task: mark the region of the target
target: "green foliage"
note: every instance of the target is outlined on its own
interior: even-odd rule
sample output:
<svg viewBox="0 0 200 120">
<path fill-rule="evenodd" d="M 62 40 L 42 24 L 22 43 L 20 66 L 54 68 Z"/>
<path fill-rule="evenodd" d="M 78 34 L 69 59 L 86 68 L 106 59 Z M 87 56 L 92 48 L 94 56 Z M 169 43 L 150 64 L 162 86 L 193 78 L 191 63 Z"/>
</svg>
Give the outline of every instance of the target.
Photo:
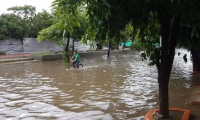
<svg viewBox="0 0 200 120">
<path fill-rule="evenodd" d="M 156 64 L 156 59 L 160 59 L 161 54 L 161 50 L 159 46 L 159 41 L 160 43 L 159 39 L 160 37 L 158 36 L 159 34 L 160 29 L 158 28 L 160 28 L 158 24 L 158 23 L 151 24 L 151 22 L 147 27 L 147 29 L 141 30 L 142 29 L 137 30 L 137 34 L 136 34 L 134 43 L 130 46 L 131 50 L 136 51 L 134 50 L 139 51 L 143 51 L 143 54 L 142 52 L 141 56 L 143 60 L 147 60 L 147 57 L 149 61 L 150 61 L 148 65 L 150 65 L 151 66 Z"/>
<path fill-rule="evenodd" d="M 136 0 L 119 1 L 117 2 L 110 0 L 98 0 L 98 2 L 94 1 L 78 0 L 54 0 L 59 4 L 58 11 L 63 14 L 67 15 L 67 13 L 63 13 L 63 11 L 67 11 L 71 14 L 77 15 L 78 7 L 82 3 L 86 3 L 86 9 L 89 20 L 88 22 L 89 26 L 83 38 L 83 42 L 86 42 L 88 39 L 96 41 L 98 43 L 104 43 L 109 41 L 113 41 L 115 42 L 119 41 L 122 37 L 121 35 L 127 37 L 131 35 L 133 36 L 132 31 L 133 31 L 137 43 L 132 46 L 133 49 L 142 49 L 146 57 L 149 57 L 151 65 L 155 63 L 156 59 L 160 59 L 161 49 L 157 48 L 159 41 L 159 37 L 163 35 L 164 30 L 162 26 L 164 21 L 169 20 L 169 29 L 172 30 L 173 25 L 181 12 L 181 26 L 186 26 L 192 29 L 186 34 L 183 33 L 184 36 L 187 35 L 191 38 L 192 37 L 197 40 L 193 41 L 186 39 L 189 42 L 184 42 L 185 45 L 190 46 L 190 48 L 197 47 L 199 48 L 199 44 L 194 44 L 198 41 L 199 35 L 198 31 L 199 27 L 199 14 L 198 16 L 199 11 L 196 5 L 200 2 L 196 0 L 188 1 L 183 1 L 179 2 L 175 1 L 162 1 L 156 0 L 152 1 Z M 175 39 L 174 38 L 162 38 L 170 41 L 163 45 L 167 45 L 169 50 L 168 55 L 174 54 L 172 42 L 176 47 L 176 42 L 173 43 L 171 39 Z M 185 40 L 184 39 L 180 39 L 180 43 Z M 175 32 L 168 31 L 172 34 L 175 34 Z M 129 26 L 134 25 L 134 29 Z"/>
<path fill-rule="evenodd" d="M 96 43 L 97 50 L 101 50 L 102 48 L 102 46 L 99 42 L 97 45 Z"/>
<path fill-rule="evenodd" d="M 62 51 L 61 55 L 62 54 L 63 61 L 67 62 L 68 61 L 69 61 L 67 57 L 67 52 L 66 51 Z"/>
<path fill-rule="evenodd" d="M 81 40 L 81 39 L 85 32 L 88 27 L 88 19 L 86 15 L 85 7 L 82 5 L 78 7 L 78 10 L 76 18 L 77 16 L 77 20 L 80 24 L 80 26 L 75 26 L 73 29 L 72 34 L 71 32 L 71 37 L 76 40 Z"/>
<path fill-rule="evenodd" d="M 58 25 L 56 24 L 54 24 L 49 27 L 40 31 L 38 35 L 38 38 L 37 39 L 39 42 L 44 41 L 50 41 L 54 42 L 59 45 L 62 45 L 63 41 L 62 43 L 63 37 L 63 30 L 61 30 L 57 27 Z"/>
<path fill-rule="evenodd" d="M 200 39 L 198 34 L 200 33 L 200 27 L 198 28 L 194 28 L 196 29 L 195 32 L 196 35 L 193 34 L 195 33 L 191 31 L 193 31 L 192 28 L 193 27 L 188 26 L 182 27 L 184 26 L 181 26 L 180 31 L 178 42 L 178 47 L 182 47 L 187 49 L 189 50 L 193 49 L 200 50 Z"/>
<path fill-rule="evenodd" d="M 122 36 L 122 41 L 126 41 L 133 37 L 133 25 L 132 27 L 131 23 L 130 23 L 126 25 L 125 29 L 120 31 L 120 33 Z"/>
<path fill-rule="evenodd" d="M 20 17 L 13 14 L 2 14 L 0 17 L 0 40 L 4 40 L 10 38 L 23 39 L 23 32 L 26 30 L 21 26 L 24 24 L 21 18 Z"/>
<path fill-rule="evenodd" d="M 5 55 L 7 54 L 3 51 L 0 51 L 0 55 Z"/>
<path fill-rule="evenodd" d="M 141 56 L 143 61 L 144 60 L 148 60 L 150 61 L 148 65 L 151 66 L 155 65 L 156 63 L 156 59 L 160 59 L 161 55 L 160 57 L 161 53 L 160 54 L 161 50 L 161 49 L 157 47 L 153 44 L 145 44 L 141 42 L 137 41 L 135 41 L 130 47 L 131 50 L 134 51 L 142 51 Z"/>
<path fill-rule="evenodd" d="M 29 37 L 32 35 L 29 33 L 32 33 L 32 29 L 33 25 L 32 23 L 34 16 L 35 18 L 36 12 L 36 8 L 33 6 L 29 5 L 26 5 L 22 6 L 14 6 L 7 9 L 8 11 L 12 11 L 14 15 L 15 14 L 17 16 L 19 16 L 22 20 L 19 22 L 23 24 L 20 24 L 20 28 L 23 29 L 20 33 L 20 35 L 19 39 L 23 41 L 24 36 L 25 37 Z M 16 36 L 11 36 L 14 38 L 16 38 Z M 17 35 L 19 34 L 14 34 Z"/>
<path fill-rule="evenodd" d="M 4 40 L 8 38 L 10 38 L 11 34 L 10 36 L 9 30 L 9 26 L 10 28 L 12 23 L 10 23 L 6 17 L 7 16 L 3 14 L 3 15 L 0 16 L 0 27 L 1 25 L 0 30 L 0 40 Z"/>
<path fill-rule="evenodd" d="M 59 0 L 55 0 L 52 4 L 54 17 L 53 21 L 53 25 L 52 25 L 49 27 L 40 31 L 37 38 L 39 42 L 40 41 L 50 41 L 54 42 L 59 45 L 61 45 L 63 44 L 63 40 L 66 36 L 66 33 L 70 33 L 72 38 L 77 39 L 75 40 L 80 40 L 82 35 L 84 34 L 86 28 L 86 24 L 85 24 L 87 20 L 86 21 L 86 17 L 84 11 L 83 13 L 81 8 L 79 8 L 79 14 L 77 14 L 77 16 L 73 14 L 71 10 L 67 8 L 66 7 L 61 10 L 60 6 L 65 5 L 69 6 L 65 1 Z M 82 25 L 81 29 L 80 30 L 80 25 Z"/>
<path fill-rule="evenodd" d="M 14 11 L 12 12 L 18 16 L 22 17 L 24 20 L 28 20 L 29 21 L 33 19 L 36 13 L 36 8 L 33 6 L 29 5 L 26 5 L 22 6 L 14 6 L 7 9 L 9 11 Z"/>
<path fill-rule="evenodd" d="M 141 51 L 145 50 L 144 46 L 141 45 L 143 44 L 137 41 L 135 41 L 132 45 L 131 43 L 130 49 L 133 51 Z"/>
<path fill-rule="evenodd" d="M 36 8 L 33 6 L 29 5 L 25 5 L 23 6 L 16 6 L 9 8 L 8 7 L 8 11 L 12 11 L 13 13 L 11 14 L 3 15 L 1 16 L 5 19 L 8 19 L 5 23 L 5 20 L 4 21 L 4 27 L 1 29 L 4 29 L 4 34 L 1 34 L 0 37 L 4 39 L 11 38 L 16 38 L 22 40 L 23 40 L 24 37 L 37 37 L 39 31 L 52 25 L 52 22 L 53 16 L 48 13 L 48 12 L 44 10 L 36 15 Z M 9 26 L 11 28 L 6 30 L 5 32 L 5 26 Z M 2 22 L 1 19 L 0 22 Z M 9 25 L 8 23 L 9 21 Z M 6 31 L 7 33 L 5 33 Z M 9 32 L 9 36 L 8 34 Z"/>
<path fill-rule="evenodd" d="M 6 10 L 11 11 L 12 11 L 14 15 L 18 17 L 18 20 L 15 19 L 15 21 L 13 18 L 14 24 L 15 22 L 18 27 L 16 30 L 10 30 L 8 31 L 13 33 L 12 34 L 11 36 L 7 36 L 7 38 L 11 38 L 9 37 L 20 39 L 22 42 L 24 38 L 24 37 L 28 37 L 31 32 L 31 28 L 32 24 L 31 22 L 34 16 L 35 16 L 36 8 L 33 6 L 27 5 L 23 5 L 25 6 L 17 6 L 11 7 Z"/>
<path fill-rule="evenodd" d="M 43 11 L 36 14 L 33 19 L 31 23 L 32 23 L 31 32 L 29 33 L 29 37 L 37 38 L 39 31 L 42 31 L 40 30 L 45 29 L 49 27 L 53 24 L 53 16 L 45 10 L 43 10 Z"/>
<path fill-rule="evenodd" d="M 68 1 L 59 0 L 55 0 L 52 4 L 53 7 L 56 8 L 55 11 L 56 18 L 55 23 L 59 22 L 59 28 L 61 29 L 65 29 L 67 31 L 72 31 L 75 26 L 78 26 L 79 28 L 80 24 L 80 22 L 79 24 L 76 14 L 75 16 L 73 12 L 77 10 L 77 9 L 77 6 L 74 6 L 77 4 L 76 1 L 72 1 L 68 3 L 66 2 Z M 62 7 L 64 6 L 70 6 L 70 8 L 75 9 L 76 9 L 76 10 L 73 10 L 73 11 L 67 7 Z"/>
</svg>

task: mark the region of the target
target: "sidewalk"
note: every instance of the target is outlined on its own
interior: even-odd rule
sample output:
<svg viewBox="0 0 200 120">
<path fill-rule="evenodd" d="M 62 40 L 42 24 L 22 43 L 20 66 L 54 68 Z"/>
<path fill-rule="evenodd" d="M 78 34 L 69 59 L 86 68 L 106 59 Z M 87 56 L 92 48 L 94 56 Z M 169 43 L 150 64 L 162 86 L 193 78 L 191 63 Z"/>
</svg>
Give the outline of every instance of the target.
<svg viewBox="0 0 200 120">
<path fill-rule="evenodd" d="M 30 54 L 28 53 L 20 53 L 18 54 L 10 54 L 4 55 L 0 55 L 0 59 L 6 59 L 17 58 L 21 58 L 26 57 Z"/>
</svg>

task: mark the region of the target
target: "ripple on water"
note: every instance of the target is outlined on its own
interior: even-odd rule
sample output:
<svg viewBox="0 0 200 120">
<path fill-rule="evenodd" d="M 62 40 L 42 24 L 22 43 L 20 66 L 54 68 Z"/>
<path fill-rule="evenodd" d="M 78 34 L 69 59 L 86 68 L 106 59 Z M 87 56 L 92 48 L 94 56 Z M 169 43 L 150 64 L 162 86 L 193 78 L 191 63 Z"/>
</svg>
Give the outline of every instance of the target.
<svg viewBox="0 0 200 120">
<path fill-rule="evenodd" d="M 24 97 L 23 95 L 17 94 L 5 94 L 3 97 L 7 99 L 18 99 Z"/>
<path fill-rule="evenodd" d="M 139 55 L 133 53 L 133 55 L 118 55 L 111 57 L 111 61 L 107 61 L 104 56 L 101 58 L 95 58 L 83 61 L 84 68 L 80 70 L 75 70 L 71 69 L 67 71 L 66 70 L 67 63 L 60 61 L 51 61 L 11 65 L 8 67 L 4 66 L 0 71 L 0 79 L 1 83 L 0 88 L 0 119 L 18 119 L 25 120 L 38 119 L 75 120 L 83 120 L 88 119 L 97 120 L 101 119 L 105 120 L 120 119 L 128 119 L 141 120 L 146 112 L 153 108 L 158 107 L 158 94 L 157 71 L 155 67 L 147 67 L 147 61 L 141 61 Z M 185 91 L 181 96 L 180 91 L 191 90 L 191 77 L 190 72 L 192 68 L 191 60 L 186 64 L 180 59 L 176 60 L 177 56 L 176 55 L 170 83 L 170 96 L 180 104 L 186 108 L 188 107 L 184 100 L 182 104 L 182 98 L 186 96 Z M 14 67 L 16 70 L 8 69 Z"/>
</svg>

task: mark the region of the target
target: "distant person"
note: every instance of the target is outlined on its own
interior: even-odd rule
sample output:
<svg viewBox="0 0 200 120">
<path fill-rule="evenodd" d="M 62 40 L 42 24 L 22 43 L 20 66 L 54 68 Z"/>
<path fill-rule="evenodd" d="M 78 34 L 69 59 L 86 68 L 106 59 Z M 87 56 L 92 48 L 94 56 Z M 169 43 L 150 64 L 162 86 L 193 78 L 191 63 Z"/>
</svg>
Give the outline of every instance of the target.
<svg viewBox="0 0 200 120">
<path fill-rule="evenodd" d="M 70 60 L 70 61 L 74 60 L 73 63 L 73 65 L 77 67 L 78 68 L 80 61 L 80 57 L 78 53 L 76 52 L 78 51 L 74 51 L 74 54 Z"/>
</svg>

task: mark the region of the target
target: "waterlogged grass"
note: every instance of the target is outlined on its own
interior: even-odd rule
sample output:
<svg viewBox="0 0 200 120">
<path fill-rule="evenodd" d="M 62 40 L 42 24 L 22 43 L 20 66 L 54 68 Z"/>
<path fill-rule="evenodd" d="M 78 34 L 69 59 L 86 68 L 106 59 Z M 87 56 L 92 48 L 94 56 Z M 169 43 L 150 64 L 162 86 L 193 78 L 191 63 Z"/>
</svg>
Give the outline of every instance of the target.
<svg viewBox="0 0 200 120">
<path fill-rule="evenodd" d="M 35 52 L 30 54 L 30 56 L 39 56 L 46 55 L 50 55 L 54 54 L 54 52 L 46 51 L 44 52 Z"/>
</svg>

